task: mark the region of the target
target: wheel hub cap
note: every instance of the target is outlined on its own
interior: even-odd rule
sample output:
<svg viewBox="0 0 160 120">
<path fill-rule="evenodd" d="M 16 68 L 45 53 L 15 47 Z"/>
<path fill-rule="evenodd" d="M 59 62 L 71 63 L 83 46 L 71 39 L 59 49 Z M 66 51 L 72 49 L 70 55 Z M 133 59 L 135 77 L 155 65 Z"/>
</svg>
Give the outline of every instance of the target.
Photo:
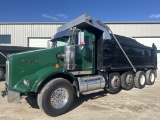
<svg viewBox="0 0 160 120">
<path fill-rule="evenodd" d="M 128 85 L 132 85 L 131 84 L 133 81 L 133 76 L 132 75 L 128 75 L 126 79 L 126 82 Z"/>
<path fill-rule="evenodd" d="M 142 75 L 140 77 L 140 84 L 143 85 L 145 84 L 145 77 L 146 76 Z"/>
<path fill-rule="evenodd" d="M 65 107 L 65 105 L 68 101 L 69 94 L 68 93 L 66 89 L 64 88 L 59 88 L 57 89 L 52 93 L 51 98 L 51 105 L 55 108 L 62 108 L 64 105 Z"/>
<path fill-rule="evenodd" d="M 154 74 L 152 73 L 151 72 L 150 78 L 151 82 L 154 82 L 155 78 Z"/>
<path fill-rule="evenodd" d="M 111 85 L 116 88 L 116 86 L 117 88 L 120 82 L 120 80 L 118 76 L 114 76 L 111 81 Z"/>
</svg>

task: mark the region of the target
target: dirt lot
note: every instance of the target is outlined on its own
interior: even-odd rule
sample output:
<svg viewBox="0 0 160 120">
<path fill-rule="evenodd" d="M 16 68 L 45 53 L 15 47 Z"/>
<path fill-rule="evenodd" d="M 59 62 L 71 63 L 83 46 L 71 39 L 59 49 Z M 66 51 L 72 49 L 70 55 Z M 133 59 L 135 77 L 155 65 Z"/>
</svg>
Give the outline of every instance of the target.
<svg viewBox="0 0 160 120">
<path fill-rule="evenodd" d="M 111 119 L 112 120 L 159 120 L 160 118 L 160 81 L 159 77 L 153 86 L 147 86 L 142 90 L 134 88 L 133 89 L 129 91 L 125 91 L 123 90 L 119 93 L 115 95 L 112 95 L 104 92 L 92 94 L 87 96 L 82 96 L 81 98 L 77 98 L 73 107 L 70 112 L 67 113 L 63 115 L 53 118 L 48 116 L 41 112 L 37 105 L 36 100 L 36 96 L 31 98 L 30 97 L 24 98 L 22 98 L 21 103 L 22 104 L 11 103 L 7 103 L 7 99 L 6 97 L 4 98 L 0 97 L 0 120 L 83 120 L 96 120 L 100 119 L 107 120 Z M 0 90 L 1 92 L 4 88 L 4 81 L 0 81 Z"/>
</svg>

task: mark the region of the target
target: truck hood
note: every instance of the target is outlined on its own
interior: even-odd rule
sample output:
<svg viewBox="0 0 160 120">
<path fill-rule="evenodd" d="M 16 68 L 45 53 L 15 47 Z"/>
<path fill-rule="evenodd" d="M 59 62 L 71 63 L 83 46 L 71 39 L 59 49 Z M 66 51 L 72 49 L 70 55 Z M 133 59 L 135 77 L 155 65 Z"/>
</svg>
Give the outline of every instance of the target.
<svg viewBox="0 0 160 120">
<path fill-rule="evenodd" d="M 47 67 L 51 67 L 51 66 L 55 67 L 55 64 L 59 62 L 58 61 L 57 57 L 56 57 L 58 53 L 63 53 L 64 49 L 63 47 L 58 47 L 60 48 L 56 48 L 48 49 L 38 50 L 26 52 L 19 53 L 10 55 L 8 59 L 9 63 L 9 81 L 8 85 L 11 89 L 20 81 L 25 77 L 35 73 L 38 71 L 42 70 L 40 69 L 45 69 Z"/>
</svg>

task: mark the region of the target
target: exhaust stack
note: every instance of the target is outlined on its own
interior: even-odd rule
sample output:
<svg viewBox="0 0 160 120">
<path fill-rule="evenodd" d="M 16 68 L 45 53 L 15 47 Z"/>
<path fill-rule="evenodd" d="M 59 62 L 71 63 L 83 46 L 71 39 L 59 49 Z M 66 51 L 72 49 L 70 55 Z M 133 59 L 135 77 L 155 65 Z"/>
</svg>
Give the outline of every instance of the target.
<svg viewBox="0 0 160 120">
<path fill-rule="evenodd" d="M 75 46 L 65 46 L 64 51 L 65 55 L 64 60 L 65 64 L 63 65 L 65 66 L 67 70 L 74 70 L 75 68 L 75 64 L 76 66 L 75 61 Z"/>
</svg>

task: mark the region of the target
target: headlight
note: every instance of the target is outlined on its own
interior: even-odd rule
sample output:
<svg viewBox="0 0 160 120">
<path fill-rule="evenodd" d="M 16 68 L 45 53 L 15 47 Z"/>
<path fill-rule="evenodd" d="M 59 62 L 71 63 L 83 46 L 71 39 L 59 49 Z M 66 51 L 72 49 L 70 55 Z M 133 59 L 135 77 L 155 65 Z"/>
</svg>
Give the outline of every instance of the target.
<svg viewBox="0 0 160 120">
<path fill-rule="evenodd" d="M 24 78 L 23 83 L 27 86 L 29 86 L 29 81 L 25 79 Z"/>
</svg>

